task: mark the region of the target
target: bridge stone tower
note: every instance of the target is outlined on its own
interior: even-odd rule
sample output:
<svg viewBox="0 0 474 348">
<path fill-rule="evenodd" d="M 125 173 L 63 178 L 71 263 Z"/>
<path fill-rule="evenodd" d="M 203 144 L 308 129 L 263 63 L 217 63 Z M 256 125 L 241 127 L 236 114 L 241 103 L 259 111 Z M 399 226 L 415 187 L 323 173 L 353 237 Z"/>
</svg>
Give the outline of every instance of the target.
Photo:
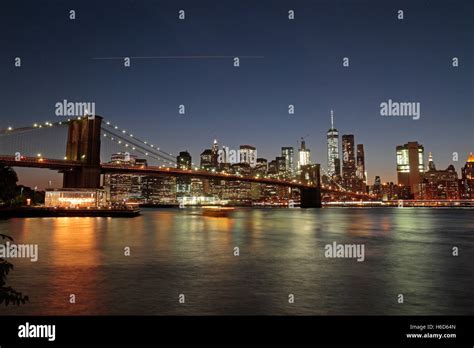
<svg viewBox="0 0 474 348">
<path fill-rule="evenodd" d="M 92 118 L 84 117 L 80 119 L 74 120 L 69 123 L 66 153 L 67 160 L 70 160 L 83 162 L 84 165 L 79 168 L 64 172 L 63 177 L 63 188 L 100 188 L 100 175 L 101 171 L 100 164 L 101 130 L 102 117 L 96 116 Z"/>
<path fill-rule="evenodd" d="M 321 199 L 321 191 L 320 168 L 320 164 L 310 164 L 301 166 L 301 175 L 300 180 L 305 183 L 315 185 L 315 187 L 301 189 L 301 198 L 300 208 L 322 208 Z"/>
</svg>

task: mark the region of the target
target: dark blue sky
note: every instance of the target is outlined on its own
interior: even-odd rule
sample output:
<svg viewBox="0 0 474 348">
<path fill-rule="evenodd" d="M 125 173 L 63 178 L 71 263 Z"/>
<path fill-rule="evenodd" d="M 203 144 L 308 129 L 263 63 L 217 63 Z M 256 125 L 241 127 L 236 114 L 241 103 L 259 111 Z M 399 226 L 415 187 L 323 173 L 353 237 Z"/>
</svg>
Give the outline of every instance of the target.
<svg viewBox="0 0 474 348">
<path fill-rule="evenodd" d="M 305 136 L 314 161 L 326 166 L 326 132 L 329 127 L 329 111 L 334 108 L 336 126 L 341 134 L 354 134 L 356 143 L 364 143 L 369 181 L 379 174 L 383 179 L 396 181 L 395 162 L 395 146 L 416 139 L 434 154 L 437 166 L 443 168 L 453 163 L 458 170 L 474 147 L 473 133 L 474 127 L 474 39 L 474 2 L 457 0 L 379 1 L 244 1 L 240 0 L 204 1 L 11 1 L 0 4 L 1 49 L 0 54 L 1 111 L 0 127 L 27 125 L 37 121 L 55 120 L 54 104 L 62 100 L 95 102 L 98 114 L 173 153 L 188 149 L 197 163 L 201 151 L 217 138 L 220 144 L 235 148 L 242 144 L 251 144 L 257 147 L 259 157 L 273 158 L 279 154 L 281 146 L 296 146 L 300 137 Z M 380 103 L 388 100 L 421 102 L 421 119 L 416 121 L 401 117 L 385 118 L 380 115 Z M 231 59 L 133 59 L 131 68 L 124 68 L 121 60 L 94 60 L 95 57 L 150 56 L 195 56 L 264 56 L 262 59 L 242 59 L 240 68 L 233 68 Z M 296 20 L 289 21 L 286 14 L 290 8 L 296 11 Z M 178 9 L 186 10 L 186 20 L 177 20 Z M 14 57 L 22 57 L 22 68 L 13 66 Z M 350 68 L 342 67 L 342 57 L 350 57 Z M 459 57 L 459 68 L 451 67 L 451 57 Z M 186 105 L 186 115 L 178 115 L 178 104 Z M 405 19 L 400 21 L 396 18 L 398 9 L 404 10 Z M 458 164 L 451 160 L 453 151 L 461 155 Z M 69 9 L 76 10 L 76 21 L 69 20 Z M 288 115 L 288 104 L 295 104 L 295 115 Z"/>
</svg>

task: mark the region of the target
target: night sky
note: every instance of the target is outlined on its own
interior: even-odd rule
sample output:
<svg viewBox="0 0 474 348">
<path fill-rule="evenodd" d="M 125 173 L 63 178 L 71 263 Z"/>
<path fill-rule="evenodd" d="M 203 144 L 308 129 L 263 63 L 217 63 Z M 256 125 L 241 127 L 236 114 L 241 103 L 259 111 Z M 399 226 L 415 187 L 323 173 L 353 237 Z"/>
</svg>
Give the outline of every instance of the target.
<svg viewBox="0 0 474 348">
<path fill-rule="evenodd" d="M 81 1 L 7 1 L 0 4 L 0 59 L 1 107 L 0 128 L 30 125 L 35 122 L 59 120 L 54 114 L 54 104 L 61 100 L 95 102 L 97 114 L 173 153 L 189 149 L 195 162 L 199 164 L 199 154 L 217 138 L 220 144 L 236 150 L 241 143 L 257 146 L 258 156 L 270 159 L 280 155 L 280 146 L 298 146 L 299 138 L 304 136 L 312 154 L 312 160 L 327 167 L 326 133 L 330 125 L 330 109 L 334 110 L 336 128 L 343 134 L 354 134 L 356 143 L 364 143 L 369 183 L 379 174 L 384 181 L 396 181 L 395 146 L 417 140 L 425 146 L 426 156 L 432 150 L 437 168 L 444 168 L 453 163 L 458 171 L 474 147 L 474 39 L 474 2 L 469 0 L 369 1 L 250 1 L 245 0 L 197 1 Z M 388 100 L 421 102 L 421 118 L 415 121 L 408 117 L 381 117 L 380 103 Z M 229 56 L 225 58 L 132 59 L 131 68 L 124 68 L 122 59 L 93 59 L 124 56 L 131 57 L 196 56 Z M 18 170 L 22 182 L 43 187 L 51 172 L 33 176 L 36 171 Z M 22 68 L 14 68 L 14 57 L 22 57 Z M 233 67 L 233 56 L 243 57 L 238 68 Z M 350 57 L 350 67 L 342 67 L 342 57 Z M 179 9 L 186 10 L 186 20 L 178 20 Z M 295 104 L 295 115 L 288 115 L 288 104 Z M 177 113 L 180 103 L 186 106 L 186 115 Z M 459 67 L 452 68 L 452 57 L 459 57 Z M 459 162 L 452 162 L 452 152 L 459 152 Z M 69 20 L 70 9 L 76 10 L 76 20 Z M 289 9 L 295 10 L 295 20 L 288 20 Z M 397 20 L 398 9 L 404 10 L 404 20 Z"/>
</svg>

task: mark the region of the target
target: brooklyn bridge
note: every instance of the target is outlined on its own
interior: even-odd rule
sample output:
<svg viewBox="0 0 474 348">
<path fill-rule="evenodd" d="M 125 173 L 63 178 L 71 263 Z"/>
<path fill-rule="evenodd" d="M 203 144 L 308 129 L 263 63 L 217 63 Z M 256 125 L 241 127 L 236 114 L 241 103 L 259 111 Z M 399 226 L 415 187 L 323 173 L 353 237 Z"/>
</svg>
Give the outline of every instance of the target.
<svg viewBox="0 0 474 348">
<path fill-rule="evenodd" d="M 358 199 L 365 200 L 370 199 L 369 195 L 358 192 L 351 192 L 337 185 L 322 186 L 318 167 L 318 173 L 309 180 L 302 175 L 297 179 L 284 179 L 205 170 L 196 167 L 189 169 L 178 169 L 176 162 L 176 157 L 142 138 L 113 125 L 110 121 L 106 121 L 100 116 L 89 117 L 85 116 L 56 122 L 36 123 L 30 126 L 22 127 L 10 127 L 0 130 L 0 163 L 12 167 L 24 167 L 54 170 L 63 174 L 63 188 L 101 188 L 101 174 L 130 174 L 152 176 L 166 176 L 260 183 L 300 190 L 301 208 L 316 208 L 321 207 L 322 198 L 332 196 L 352 200 Z M 111 163 L 101 160 L 106 157 L 101 155 L 103 147 L 112 144 L 125 150 L 136 153 L 162 164 L 160 165 L 127 165 Z M 67 127 L 67 131 L 65 152 L 60 147 L 61 142 L 59 129 Z M 41 153 L 35 151 L 39 146 L 34 144 L 41 143 Z M 64 156 L 59 155 L 62 150 Z"/>
</svg>

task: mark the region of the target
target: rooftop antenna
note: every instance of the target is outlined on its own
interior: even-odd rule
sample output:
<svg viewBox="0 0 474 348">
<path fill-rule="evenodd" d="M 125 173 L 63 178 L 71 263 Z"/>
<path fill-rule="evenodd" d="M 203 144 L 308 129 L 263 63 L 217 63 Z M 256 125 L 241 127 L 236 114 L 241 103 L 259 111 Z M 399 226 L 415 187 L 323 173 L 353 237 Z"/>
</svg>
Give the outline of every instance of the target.
<svg viewBox="0 0 474 348">
<path fill-rule="evenodd" d="M 331 129 L 334 129 L 334 125 L 333 118 L 334 118 L 333 116 L 333 112 L 332 108 L 330 112 L 331 116 Z"/>
</svg>

